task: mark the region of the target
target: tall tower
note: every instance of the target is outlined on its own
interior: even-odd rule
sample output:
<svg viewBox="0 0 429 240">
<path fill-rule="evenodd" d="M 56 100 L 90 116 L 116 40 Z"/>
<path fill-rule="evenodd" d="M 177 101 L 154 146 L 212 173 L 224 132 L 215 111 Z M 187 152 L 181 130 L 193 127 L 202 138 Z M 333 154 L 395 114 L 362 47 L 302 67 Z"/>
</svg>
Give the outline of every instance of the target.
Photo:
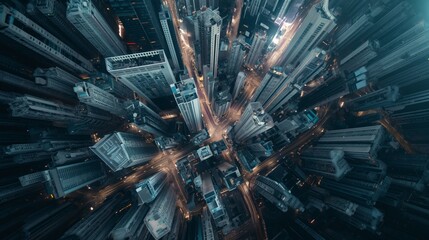
<svg viewBox="0 0 429 240">
<path fill-rule="evenodd" d="M 261 103 L 263 107 L 267 107 L 267 104 L 279 87 L 285 80 L 286 77 L 287 79 L 287 75 L 283 73 L 283 68 L 279 67 L 273 67 L 266 74 L 262 80 L 259 86 L 252 97 L 252 101 Z"/>
<path fill-rule="evenodd" d="M 264 106 L 267 112 L 272 113 L 274 112 L 288 102 L 292 97 L 296 96 L 301 89 L 303 85 L 311 80 L 324 69 L 325 65 L 325 60 L 326 52 L 318 48 L 315 48 L 309 52 L 309 53 L 302 61 L 287 77 L 276 90 Z"/>
<path fill-rule="evenodd" d="M 339 149 L 344 151 L 346 157 L 351 157 L 357 159 L 361 159 L 361 161 L 366 161 L 367 163 L 374 164 L 377 153 L 381 146 L 380 145 L 385 137 L 385 133 L 384 128 L 380 125 L 374 125 L 376 126 L 371 126 L 355 128 L 350 128 L 334 130 L 329 130 L 319 139 L 317 144 L 314 149 L 321 150 L 326 150 Z"/>
<path fill-rule="evenodd" d="M 202 114 L 198 95 L 194 79 L 187 76 L 188 75 L 182 75 L 183 79 L 181 82 L 171 85 L 171 89 L 175 98 L 177 104 L 183 117 L 188 128 L 191 133 L 195 133 L 201 131 L 203 128 Z"/>
<path fill-rule="evenodd" d="M 142 236 L 145 227 L 144 222 L 144 218 L 148 212 L 150 208 L 148 205 L 139 205 L 133 204 L 131 207 L 121 219 L 115 226 L 110 233 L 111 238 L 115 240 L 128 239 L 136 239 Z"/>
<path fill-rule="evenodd" d="M 260 31 L 254 34 L 252 42 L 246 61 L 246 64 L 251 67 L 252 67 L 258 63 L 259 58 L 260 58 L 267 40 L 267 36 L 265 31 Z"/>
<path fill-rule="evenodd" d="M 207 100 L 211 103 L 213 102 L 215 90 L 215 86 L 217 85 L 218 81 L 218 79 L 214 77 L 212 72 L 210 72 L 210 70 L 209 65 L 204 65 L 203 68 L 203 80 L 205 92 L 206 92 Z"/>
<path fill-rule="evenodd" d="M 26 17 L 26 16 L 15 9 L 6 7 L 6 6 L 0 3 L 0 28 L 2 29 L 1 33 L 48 59 L 66 69 L 76 73 L 88 73 L 94 71 L 92 63 L 73 50 L 67 45 L 38 25 Z"/>
<path fill-rule="evenodd" d="M 167 134 L 168 130 L 168 125 L 166 121 L 159 116 L 159 114 L 154 111 L 147 106 L 143 103 L 137 100 L 130 100 L 124 103 L 124 104 L 128 113 L 128 120 L 133 123 L 139 128 L 144 131 L 155 135 L 156 136 L 163 136 Z"/>
<path fill-rule="evenodd" d="M 219 120 L 228 113 L 229 108 L 231 104 L 231 100 L 232 98 L 230 93 L 229 92 L 229 87 L 222 86 L 222 88 L 218 90 L 215 96 L 213 104 L 213 108 L 214 112 L 218 118 Z"/>
<path fill-rule="evenodd" d="M 122 169 L 147 162 L 153 158 L 157 153 L 157 149 L 155 145 L 146 143 L 141 137 L 133 134 L 121 132 L 114 132 L 116 133 L 109 134 L 105 136 L 98 142 L 93 146 L 89 148 L 114 171 L 118 171 Z"/>
<path fill-rule="evenodd" d="M 211 175 L 205 172 L 202 176 L 202 193 L 207 205 L 210 212 L 215 222 L 217 227 L 222 227 L 229 223 L 227 222 L 229 221 L 227 213 L 219 195 L 218 189 L 216 188 L 215 187 L 211 178 Z"/>
<path fill-rule="evenodd" d="M 107 57 L 126 54 L 126 48 L 117 34 L 113 32 L 113 31 L 96 7 L 90 0 L 72 0 L 68 2 L 67 11 L 67 18 L 101 54 L 105 57 Z"/>
<path fill-rule="evenodd" d="M 157 50 L 153 51 L 132 54 L 119 56 L 111 57 L 105 59 L 107 71 L 128 87 L 136 92 L 140 96 L 151 99 L 171 95 L 169 85 L 176 82 L 173 72 L 167 59 L 164 50 Z"/>
<path fill-rule="evenodd" d="M 229 74 L 234 75 L 240 71 L 240 69 L 244 62 L 245 52 L 245 47 L 240 43 L 241 42 L 237 39 L 233 41 L 231 49 L 230 56 L 228 61 L 227 72 Z"/>
<path fill-rule="evenodd" d="M 221 26 L 222 24 L 222 19 L 219 15 L 218 11 L 209 8 L 197 12 L 194 21 L 194 43 L 196 51 L 197 66 L 199 71 L 201 72 L 204 65 L 209 65 L 209 71 L 213 73 L 214 78 L 218 77 L 217 76 L 220 41 Z"/>
<path fill-rule="evenodd" d="M 300 26 L 287 47 L 283 55 L 283 58 L 279 62 L 284 66 L 288 65 L 297 66 L 307 54 L 321 42 L 324 38 L 336 25 L 335 21 L 335 17 L 331 14 L 328 8 L 329 0 L 324 0 L 319 4 L 313 6 L 307 15 L 302 21 Z"/>
<path fill-rule="evenodd" d="M 138 194 L 138 200 L 140 205 L 143 204 L 151 202 L 156 198 L 163 188 L 166 183 L 167 179 L 167 174 L 163 172 L 159 172 L 140 182 L 135 185 L 137 194 Z"/>
<path fill-rule="evenodd" d="M 344 158 L 344 152 L 341 150 L 313 150 L 313 148 L 309 148 L 302 152 L 301 158 L 303 159 L 303 169 L 308 171 L 328 177 L 336 180 L 340 180 L 344 176 L 351 170 L 350 166 Z"/>
<path fill-rule="evenodd" d="M 161 10 L 159 13 L 159 17 L 161 25 L 171 58 L 175 72 L 178 72 L 183 67 L 182 58 L 179 46 L 177 41 L 179 41 L 176 35 L 175 26 L 174 28 L 172 17 L 171 19 L 170 11 L 166 5 L 162 4 L 161 6 Z"/>
<path fill-rule="evenodd" d="M 266 131 L 274 126 L 273 120 L 270 115 L 266 113 L 259 102 L 250 102 L 243 112 L 242 116 L 233 129 L 234 138 L 237 143 L 242 143 L 251 138 Z"/>
<path fill-rule="evenodd" d="M 295 209 L 302 211 L 304 211 L 304 205 L 300 201 L 300 200 L 290 193 L 290 191 L 282 184 L 267 177 L 263 176 L 259 176 L 256 178 L 255 187 L 256 191 L 273 204 L 279 209 L 283 212 L 287 212 L 289 207 Z"/>
<path fill-rule="evenodd" d="M 150 210 L 147 214 L 144 220 L 146 226 L 151 234 L 155 239 L 159 239 L 166 235 L 167 233 L 171 231 L 172 224 L 176 207 L 176 195 L 170 187 L 165 187 L 153 204 Z"/>
<path fill-rule="evenodd" d="M 101 162 L 96 160 L 87 161 L 63 166 L 59 166 L 52 169 L 48 170 L 49 177 L 49 181 L 45 182 L 45 186 L 48 193 L 52 193 L 56 198 L 60 198 L 65 196 L 70 193 L 75 191 L 92 183 L 102 179 L 106 176 Z"/>
<path fill-rule="evenodd" d="M 108 0 L 108 1 L 113 12 L 118 17 L 124 28 L 125 32 L 124 40 L 125 38 L 128 45 L 133 52 L 150 51 L 158 49 L 167 49 L 167 45 L 163 36 L 163 30 L 161 27 L 158 14 L 160 10 L 160 1 L 145 0 L 137 1 L 126 1 Z M 167 57 L 170 54 L 166 53 Z"/>
<path fill-rule="evenodd" d="M 234 99 L 236 99 L 238 96 L 240 92 L 244 87 L 245 81 L 247 76 L 246 75 L 244 72 L 239 72 L 236 79 L 234 86 L 232 97 Z"/>
<path fill-rule="evenodd" d="M 86 82 L 81 82 L 77 83 L 73 89 L 77 96 L 80 102 L 87 104 L 91 106 L 99 108 L 121 117 L 124 117 L 125 113 L 126 113 L 122 102 L 117 98 L 111 94 L 100 88 L 90 83 Z"/>
</svg>

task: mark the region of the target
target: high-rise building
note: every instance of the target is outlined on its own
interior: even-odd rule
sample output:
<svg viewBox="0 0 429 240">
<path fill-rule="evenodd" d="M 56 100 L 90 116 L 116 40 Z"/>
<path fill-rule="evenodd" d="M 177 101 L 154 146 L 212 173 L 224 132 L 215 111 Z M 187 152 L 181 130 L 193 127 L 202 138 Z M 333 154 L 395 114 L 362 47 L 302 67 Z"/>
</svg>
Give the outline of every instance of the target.
<svg viewBox="0 0 429 240">
<path fill-rule="evenodd" d="M 205 240 L 212 240 L 216 239 L 215 236 L 215 232 L 213 227 L 210 213 L 207 207 L 204 207 L 202 213 L 201 220 L 202 230 L 202 234 Z"/>
<path fill-rule="evenodd" d="M 58 37 L 62 37 L 65 41 L 69 42 L 80 52 L 84 54 L 94 56 L 92 55 L 98 54 L 97 52 L 79 31 L 67 20 L 66 11 L 66 2 L 57 1 L 53 0 L 41 0 L 37 1 L 30 1 L 27 5 L 27 13 L 34 16 L 39 16 L 37 10 L 43 15 L 48 19 L 48 23 L 53 25 L 59 30 Z M 42 19 L 40 16 L 40 21 L 44 21 Z M 38 9 L 34 9 L 34 7 Z M 52 34 L 56 35 L 55 33 Z"/>
<path fill-rule="evenodd" d="M 290 192 L 283 184 L 264 176 L 257 176 L 255 183 L 255 187 L 256 191 L 273 204 L 279 209 L 283 212 L 287 212 L 289 207 L 293 209 L 296 209 L 300 211 L 304 211 L 304 206 L 299 199 L 294 196 Z"/>
<path fill-rule="evenodd" d="M 134 92 L 129 88 L 119 81 L 115 79 L 112 75 L 104 73 L 99 72 L 95 72 L 95 73 L 90 74 L 90 77 L 89 82 L 90 82 L 96 86 L 112 94 L 118 98 L 123 99 L 134 99 Z"/>
<path fill-rule="evenodd" d="M 228 61 L 227 69 L 227 73 L 233 75 L 234 75 L 239 72 L 244 62 L 245 52 L 246 54 L 245 48 L 241 43 L 239 39 L 235 39 L 232 44 Z"/>
<path fill-rule="evenodd" d="M 198 95 L 194 79 L 187 76 L 181 76 L 182 80 L 181 82 L 171 85 L 171 89 L 175 98 L 177 104 L 188 128 L 191 133 L 196 133 L 202 130 L 203 128 L 202 114 Z"/>
<path fill-rule="evenodd" d="M 53 67 L 44 69 L 40 68 L 35 69 L 33 74 L 35 83 L 39 85 L 53 90 L 57 92 L 61 92 L 62 94 L 70 96 L 70 97 L 74 95 L 70 90 L 73 89 L 75 83 L 79 82 L 80 79 L 65 71 L 57 67 Z"/>
<path fill-rule="evenodd" d="M 94 154 L 86 147 L 82 148 L 72 149 L 68 150 L 68 149 L 58 151 L 54 154 L 52 156 L 52 161 L 55 167 L 56 166 L 63 165 L 67 163 L 71 163 L 82 160 L 90 158 Z"/>
<path fill-rule="evenodd" d="M 128 112 L 129 118 L 128 116 L 129 121 L 136 125 L 139 128 L 144 131 L 155 135 L 156 136 L 162 136 L 167 134 L 168 129 L 168 125 L 166 121 L 159 116 L 160 115 L 143 103 L 137 100 L 130 100 L 124 103 L 124 104 Z"/>
<path fill-rule="evenodd" d="M 247 145 L 248 148 L 254 156 L 258 158 L 263 157 L 268 157 L 272 155 L 273 153 L 273 145 L 272 141 L 262 141 L 258 142 Z"/>
<path fill-rule="evenodd" d="M 251 138 L 260 134 L 266 131 L 274 126 L 273 120 L 270 115 L 266 113 L 259 102 L 250 102 L 243 112 L 243 113 L 239 120 L 233 129 L 233 133 L 235 141 L 239 143 L 243 143 Z"/>
<path fill-rule="evenodd" d="M 212 105 L 214 113 L 219 120 L 228 113 L 229 107 L 230 107 L 232 98 L 230 93 L 229 92 L 230 88 L 228 86 L 222 85 L 223 86 L 219 86 L 215 94 L 213 105 Z"/>
<path fill-rule="evenodd" d="M 275 19 L 283 19 L 285 16 L 290 4 L 291 4 L 292 0 L 284 0 L 281 6 L 279 6 L 277 14 L 277 18 Z"/>
<path fill-rule="evenodd" d="M 143 234 L 145 225 L 144 224 L 144 218 L 148 212 L 150 208 L 148 205 L 142 205 L 138 206 L 137 204 L 133 204 L 132 206 L 121 219 L 114 227 L 110 233 L 111 238 L 115 240 L 130 239 L 138 239 Z"/>
<path fill-rule="evenodd" d="M 56 102 L 32 96 L 26 95 L 27 96 L 19 97 L 15 98 L 15 100 L 9 104 L 12 111 L 12 116 L 17 117 L 21 117 L 33 119 L 37 119 L 51 121 L 77 121 L 81 119 L 81 117 L 75 114 L 75 108 L 71 106 Z"/>
<path fill-rule="evenodd" d="M 126 48 L 119 36 L 111 28 L 92 1 L 86 0 L 72 0 L 68 2 L 67 9 L 67 18 L 101 54 L 105 57 L 107 57 L 126 54 Z"/>
<path fill-rule="evenodd" d="M 297 95 L 300 90 L 301 90 L 302 86 L 314 78 L 318 74 L 322 71 L 325 65 L 324 63 L 326 54 L 326 52 L 318 48 L 315 48 L 309 52 L 307 56 L 303 58 L 301 63 L 294 69 L 280 85 L 272 95 L 264 106 L 267 112 L 272 113 L 279 109 L 284 105 L 292 98 Z"/>
<path fill-rule="evenodd" d="M 163 172 L 159 172 L 140 182 L 135 185 L 138 198 L 139 205 L 140 205 L 151 202 L 155 199 L 162 190 L 167 181 L 167 174 Z"/>
<path fill-rule="evenodd" d="M 335 130 L 329 130 L 319 139 L 315 148 L 322 150 L 323 149 L 329 150 L 336 149 L 344 150 L 345 156 L 365 160 L 369 162 L 373 162 L 377 155 L 377 153 L 381 146 L 380 145 L 385 137 L 385 133 L 384 128 L 380 125 L 374 125 L 376 126 L 371 126 L 355 128 L 351 128 Z"/>
<path fill-rule="evenodd" d="M 117 221 L 121 218 L 125 211 L 119 211 L 125 207 L 127 203 L 123 196 L 123 195 L 118 194 L 114 196 L 105 200 L 101 207 L 97 209 L 87 217 L 82 219 L 66 231 L 61 239 L 108 239 L 110 232 L 115 225 Z"/>
<path fill-rule="evenodd" d="M 210 174 L 204 173 L 202 176 L 202 193 L 205 200 L 208 208 L 215 222 L 217 227 L 222 227 L 228 224 L 229 220 L 226 210 L 220 198 L 219 193 L 217 189 L 214 185 Z"/>
<path fill-rule="evenodd" d="M 156 146 L 152 144 L 146 143 L 142 137 L 130 133 L 120 132 L 116 132 L 111 134 L 105 135 L 103 138 L 90 148 L 100 159 L 114 171 L 118 171 L 125 168 L 140 164 L 145 163 L 152 159 L 158 152 Z"/>
<path fill-rule="evenodd" d="M 61 230 L 69 226 L 70 222 L 76 221 L 79 217 L 75 205 L 70 202 L 63 202 L 62 204 L 54 205 L 47 206 L 42 208 L 36 207 L 35 211 L 31 213 L 27 212 L 25 218 L 21 220 L 23 225 L 18 232 L 16 238 L 24 238 L 28 239 L 35 238 L 47 239 L 53 236 L 53 233 L 57 232 L 61 232 Z M 53 218 L 56 221 L 52 221 Z"/>
<path fill-rule="evenodd" d="M 210 72 L 210 70 L 209 65 L 204 65 L 203 68 L 203 82 L 206 95 L 209 102 L 212 103 L 214 99 L 215 89 L 216 86 L 219 81 L 218 80 L 218 79 L 213 76 L 213 72 Z"/>
<path fill-rule="evenodd" d="M 243 72 L 239 72 L 235 81 L 234 86 L 232 97 L 232 99 L 237 99 L 238 96 L 243 89 L 244 91 L 244 86 L 247 75 Z"/>
<path fill-rule="evenodd" d="M 146 226 L 151 234 L 155 239 L 159 239 L 166 235 L 167 233 L 171 231 L 174 216 L 176 207 L 176 196 L 174 192 L 170 187 L 166 187 L 159 195 L 151 207 L 150 211 L 147 214 L 144 220 Z"/>
<path fill-rule="evenodd" d="M 344 176 L 352 169 L 344 158 L 344 152 L 341 150 L 316 150 L 309 148 L 302 152 L 301 157 L 303 160 L 303 170 L 304 170 L 324 176 L 336 179 L 337 180 L 341 179 Z"/>
<path fill-rule="evenodd" d="M 169 85 L 176 82 L 173 72 L 167 59 L 164 50 L 154 50 L 154 51 L 131 54 L 112 57 L 109 57 L 105 59 L 107 71 L 128 87 L 133 90 L 139 95 L 146 98 L 156 98 L 171 95 L 171 91 Z"/>
<path fill-rule="evenodd" d="M 114 126 L 118 123 L 114 117 L 108 112 L 84 104 L 80 104 L 76 106 L 72 106 L 61 103 L 32 96 L 26 95 L 22 97 L 16 97 L 14 101 L 9 103 L 10 108 L 12 111 L 12 116 L 49 121 L 55 121 L 64 124 L 68 124 L 67 126 L 70 134 L 85 134 L 92 133 L 98 130 L 108 129 Z"/>
<path fill-rule="evenodd" d="M 213 73 L 214 78 L 216 78 L 218 73 L 218 65 L 220 42 L 220 35 L 222 24 L 222 19 L 219 15 L 218 11 L 208 8 L 201 10 L 197 11 L 193 21 L 194 25 L 194 42 L 197 68 L 201 73 L 204 65 L 209 65 L 209 71 Z"/>
<path fill-rule="evenodd" d="M 48 170 L 49 177 L 46 180 L 45 185 L 47 192 L 52 194 L 57 198 L 61 198 L 79 189 L 104 178 L 106 175 L 102 165 L 100 161 L 96 160 L 92 160 L 84 162 L 72 164 L 63 166 L 59 166 Z"/>
<path fill-rule="evenodd" d="M 1 33 L 16 41 L 55 63 L 66 69 L 76 73 L 86 73 L 94 71 L 93 65 L 86 59 L 50 33 L 29 19 L 23 14 L 13 8 L 9 8 L 2 4 L 0 4 L 0 25 L 2 29 Z"/>
<path fill-rule="evenodd" d="M 183 67 L 182 58 L 178 42 L 179 41 L 176 35 L 176 31 L 171 16 L 169 8 L 164 4 L 161 5 L 161 10 L 159 13 L 159 17 L 161 25 L 171 58 L 172 64 L 175 71 L 176 72 L 180 71 Z"/>
<path fill-rule="evenodd" d="M 279 131 L 283 134 L 287 134 L 291 135 L 295 137 L 301 133 L 308 130 L 316 124 L 318 120 L 318 118 L 314 110 L 311 110 L 303 112 L 293 115 L 279 122 L 276 122 L 276 126 Z"/>
<path fill-rule="evenodd" d="M 252 101 L 257 102 L 259 102 L 265 107 L 269 101 L 274 95 L 274 94 L 287 77 L 288 76 L 284 73 L 283 72 L 283 68 L 281 67 L 274 67 L 270 69 L 270 71 L 266 73 L 259 86 L 255 92 L 252 97 Z"/>
<path fill-rule="evenodd" d="M 279 63 L 285 66 L 288 65 L 296 66 L 317 46 L 336 25 L 335 21 L 335 17 L 333 16 L 328 8 L 329 0 L 323 0 L 322 2 L 312 7 L 307 16 L 303 20 L 286 49 Z"/>
<path fill-rule="evenodd" d="M 339 63 L 343 71 L 348 71 L 348 72 L 356 70 L 361 67 L 364 66 L 370 61 L 378 56 L 378 55 L 377 51 L 380 46 L 379 47 L 379 42 L 375 40 L 368 40 L 354 50 L 350 53 L 342 58 Z"/>
<path fill-rule="evenodd" d="M 80 82 L 75 84 L 75 86 L 73 89 L 77 96 L 80 102 L 87 104 L 91 106 L 96 107 L 109 112 L 120 117 L 124 117 L 126 113 L 122 102 L 117 98 L 111 94 L 100 88 L 88 82 Z"/>
<path fill-rule="evenodd" d="M 259 59 L 261 56 L 264 49 L 264 47 L 267 41 L 267 35 L 265 31 L 260 31 L 256 33 L 255 33 L 253 37 L 252 43 L 248 54 L 246 60 L 246 65 L 253 67 L 257 64 L 258 64 Z"/>
<path fill-rule="evenodd" d="M 388 87 L 380 89 L 358 97 L 354 99 L 348 100 L 345 102 L 345 106 L 349 109 L 353 111 L 363 111 L 373 109 L 381 109 L 387 106 L 391 106 L 395 104 L 398 100 L 400 98 L 399 93 L 399 88 L 396 86 L 388 86 Z"/>
<path fill-rule="evenodd" d="M 324 84 L 317 87 L 311 91 L 302 96 L 301 96 L 300 100 L 298 104 L 298 111 L 302 111 L 302 110 L 314 108 L 314 107 L 323 105 L 350 93 L 351 89 L 355 86 L 346 79 L 342 77 L 336 76 L 332 76 L 325 80 Z M 363 79 L 362 82 L 366 82 L 364 75 L 360 75 L 356 80 L 357 81 Z M 355 78 L 354 72 L 353 75 L 350 77 Z M 349 81 L 354 81 L 353 79 Z"/>
<path fill-rule="evenodd" d="M 129 48 L 134 52 L 150 51 L 158 49 L 165 49 L 167 57 L 169 55 L 167 47 L 163 34 L 163 30 L 159 21 L 160 21 L 158 13 L 159 13 L 161 4 L 160 1 L 145 0 L 132 2 L 126 1 L 108 0 L 109 4 L 113 13 L 118 17 L 124 29 L 124 38 Z"/>
</svg>

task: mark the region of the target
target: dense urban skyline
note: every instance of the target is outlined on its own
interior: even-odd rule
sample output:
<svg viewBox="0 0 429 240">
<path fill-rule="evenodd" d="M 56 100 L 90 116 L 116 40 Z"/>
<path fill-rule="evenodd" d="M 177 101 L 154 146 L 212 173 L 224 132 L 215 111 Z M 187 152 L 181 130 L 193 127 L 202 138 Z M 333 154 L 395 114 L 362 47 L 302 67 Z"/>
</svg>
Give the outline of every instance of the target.
<svg viewBox="0 0 429 240">
<path fill-rule="evenodd" d="M 0 232 L 5 239 L 130 239 L 196 240 L 377 239 L 427 239 L 429 223 L 429 76 L 429 4 L 422 0 L 144 0 L 137 1 L 95 0 L 5 0 L 0 3 L 0 167 L 2 175 L 0 179 Z"/>
</svg>

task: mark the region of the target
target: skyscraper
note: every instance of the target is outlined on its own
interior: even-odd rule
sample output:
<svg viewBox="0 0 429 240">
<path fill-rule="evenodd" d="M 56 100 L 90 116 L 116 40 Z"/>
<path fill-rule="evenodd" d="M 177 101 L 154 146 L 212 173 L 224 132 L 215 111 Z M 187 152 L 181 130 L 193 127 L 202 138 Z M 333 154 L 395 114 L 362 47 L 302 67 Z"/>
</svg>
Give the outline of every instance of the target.
<svg viewBox="0 0 429 240">
<path fill-rule="evenodd" d="M 257 63 L 258 65 L 259 58 L 260 58 L 267 40 L 267 35 L 265 31 L 260 31 L 256 33 L 255 33 L 253 37 L 252 43 L 248 54 L 246 60 L 246 64 L 251 67 L 253 68 Z"/>
<path fill-rule="evenodd" d="M 117 34 L 113 32 L 109 25 L 96 7 L 91 1 L 85 0 L 72 0 L 68 2 L 67 9 L 67 18 L 101 54 L 105 57 L 120 55 L 126 53 L 126 48 Z"/>
<path fill-rule="evenodd" d="M 2 29 L 1 33 L 41 55 L 53 62 L 60 65 L 66 69 L 76 73 L 86 73 L 94 71 L 93 65 L 86 59 L 50 33 L 29 19 L 24 15 L 15 9 L 9 8 L 2 4 L 0 4 L 0 25 Z"/>
<path fill-rule="evenodd" d="M 381 125 L 374 125 L 376 126 L 371 126 L 355 128 L 350 128 L 326 131 L 326 132 L 318 141 L 318 143 L 315 148 L 322 150 L 323 149 L 328 150 L 337 149 L 344 150 L 345 156 L 350 157 L 357 159 L 366 160 L 366 162 L 375 164 L 376 160 L 377 153 L 381 146 L 380 145 L 385 137 L 386 133 L 384 129 Z"/>
<path fill-rule="evenodd" d="M 124 117 L 126 113 L 124 109 L 123 103 L 117 98 L 111 94 L 96 86 L 90 83 L 86 82 L 81 82 L 77 83 L 73 89 L 77 96 L 80 102 L 87 104 L 91 106 L 99 108 L 109 112 L 120 117 Z"/>
<path fill-rule="evenodd" d="M 176 196 L 174 192 L 170 187 L 165 187 L 153 204 L 150 210 L 147 214 L 144 220 L 146 226 L 151 234 L 155 239 L 159 239 L 166 235 L 171 229 L 176 207 Z"/>
<path fill-rule="evenodd" d="M 162 190 L 167 181 L 167 174 L 163 172 L 159 172 L 140 182 L 135 185 L 138 198 L 139 205 L 145 204 L 153 201 L 158 195 Z"/>
<path fill-rule="evenodd" d="M 214 101 L 212 106 L 214 112 L 218 119 L 220 119 L 228 113 L 229 107 L 230 107 L 232 98 L 230 93 L 229 92 L 230 88 L 227 86 L 223 85 L 219 87 L 218 88 L 215 94 Z"/>
<path fill-rule="evenodd" d="M 287 212 L 289 207 L 293 209 L 298 209 L 296 210 L 304 211 L 304 206 L 299 199 L 292 195 L 288 189 L 282 184 L 267 177 L 263 176 L 257 176 L 255 183 L 255 190 L 279 209 L 283 212 Z"/>
<path fill-rule="evenodd" d="M 214 99 L 215 89 L 216 86 L 219 81 L 218 80 L 218 79 L 213 76 L 213 72 L 210 72 L 210 70 L 209 65 L 204 65 L 203 68 L 203 80 L 204 88 L 206 93 L 207 99 L 210 103 L 212 103 Z"/>
<path fill-rule="evenodd" d="M 154 51 L 138 53 L 113 57 L 109 57 L 105 59 L 107 71 L 128 87 L 133 90 L 139 95 L 146 98 L 156 98 L 171 95 L 169 85 L 176 82 L 173 72 L 166 57 L 164 50 L 154 50 Z"/>
<path fill-rule="evenodd" d="M 177 104 L 188 128 L 191 133 L 197 133 L 203 129 L 202 114 L 198 95 L 194 79 L 185 75 L 181 77 L 182 81 L 178 83 L 171 85 L 171 89 L 175 98 Z"/>
<path fill-rule="evenodd" d="M 203 68 L 203 65 L 209 65 L 209 71 L 213 73 L 214 78 L 216 78 L 218 73 L 218 63 L 219 55 L 220 39 L 220 35 L 222 23 L 222 19 L 219 15 L 218 11 L 207 8 L 197 12 L 193 20 L 194 24 L 194 43 L 196 51 L 195 53 L 196 57 L 196 64 L 199 71 L 202 72 Z"/>
<path fill-rule="evenodd" d="M 147 162 L 153 158 L 157 153 L 157 149 L 155 145 L 147 143 L 139 136 L 130 133 L 120 132 L 114 132 L 116 133 L 109 134 L 103 137 L 103 138 L 90 148 L 94 153 L 114 171 L 118 171 L 122 169 Z"/>
<path fill-rule="evenodd" d="M 169 8 L 165 5 L 161 3 L 161 10 L 159 13 L 159 17 L 161 25 L 171 58 L 175 72 L 176 72 L 180 71 L 183 67 L 182 58 L 180 50 L 178 43 L 179 39 L 177 38 L 175 28 L 173 24 L 173 21 L 171 17 Z"/>
<path fill-rule="evenodd" d="M 61 239 L 108 239 L 109 234 L 112 228 L 114 227 L 116 222 L 121 218 L 125 211 L 119 211 L 124 208 L 127 203 L 125 200 L 123 195 L 117 194 L 112 197 L 105 200 L 102 205 L 91 214 L 85 218 L 83 218 L 66 231 Z"/>
<path fill-rule="evenodd" d="M 70 97 L 74 94 L 69 90 L 73 89 L 75 83 L 79 82 L 80 80 L 79 78 L 57 67 L 45 68 L 47 69 L 38 68 L 34 70 L 33 74 L 35 83 L 39 85 L 53 90 L 57 92 L 61 92 L 61 93 Z"/>
<path fill-rule="evenodd" d="M 245 52 L 246 54 L 245 47 L 241 44 L 239 39 L 235 39 L 232 44 L 228 61 L 227 69 L 227 73 L 233 75 L 234 75 L 239 72 L 244 62 Z"/>
<path fill-rule="evenodd" d="M 341 150 L 313 150 L 311 147 L 302 152 L 301 157 L 303 160 L 303 170 L 311 172 L 324 176 L 332 178 L 339 180 L 351 170 L 350 166 L 344 158 L 344 152 Z"/>
<path fill-rule="evenodd" d="M 206 173 L 205 172 L 202 176 L 202 193 L 205 200 L 207 204 L 209 210 L 215 222 L 217 227 L 222 227 L 228 224 L 229 220 L 228 216 L 221 199 L 220 198 L 218 190 L 214 185 L 210 174 Z"/>
<path fill-rule="evenodd" d="M 241 91 L 244 90 L 244 86 L 247 75 L 243 72 L 239 72 L 235 81 L 234 86 L 232 97 L 232 99 L 236 99 Z"/>
<path fill-rule="evenodd" d="M 330 31 L 336 26 L 335 19 L 328 8 L 329 0 L 323 0 L 322 2 L 312 7 L 307 16 L 303 19 L 301 24 L 297 31 L 290 42 L 285 51 L 282 58 L 279 62 L 284 66 L 288 65 L 297 66 L 308 53 L 319 44 Z"/>
<path fill-rule="evenodd" d="M 234 138 L 238 143 L 242 143 L 248 140 L 253 137 L 258 135 L 266 131 L 274 126 L 273 120 L 270 115 L 266 113 L 259 102 L 250 102 L 243 112 L 243 113 L 236 125 L 234 126 L 233 131 Z"/>
<path fill-rule="evenodd" d="M 132 2 L 128 1 L 108 0 L 112 11 L 119 19 L 125 30 L 124 38 L 132 52 L 152 51 L 158 49 L 165 49 L 167 57 L 169 55 L 167 45 L 164 38 L 162 28 L 159 21 L 160 1 L 145 0 Z"/>
<path fill-rule="evenodd" d="M 274 94 L 280 86 L 280 85 L 286 81 L 287 75 L 283 72 L 283 68 L 281 67 L 272 67 L 265 75 L 252 97 L 252 101 L 257 102 L 261 102 L 262 106 L 266 107 L 269 101 L 274 95 Z"/>
<path fill-rule="evenodd" d="M 144 131 L 155 135 L 156 136 L 162 136 L 167 134 L 168 129 L 168 125 L 166 121 L 159 116 L 160 115 L 143 103 L 137 100 L 130 100 L 126 102 L 125 101 L 124 105 L 128 113 L 128 120 L 134 124 L 139 128 Z"/>
<path fill-rule="evenodd" d="M 150 208 L 148 205 L 142 205 L 138 206 L 137 204 L 133 204 L 132 206 L 121 219 L 114 227 L 110 233 L 110 236 L 115 240 L 120 240 L 129 238 L 130 239 L 135 239 L 139 238 L 143 234 L 145 225 L 144 224 L 144 218 L 148 212 Z"/>
<path fill-rule="evenodd" d="M 60 198 L 65 196 L 79 189 L 102 179 L 106 176 L 102 165 L 100 161 L 96 160 L 91 160 L 85 162 L 77 163 L 63 166 L 59 166 L 48 170 L 49 177 L 45 183 L 45 185 L 47 192 L 53 194 L 56 198 Z"/>
</svg>

